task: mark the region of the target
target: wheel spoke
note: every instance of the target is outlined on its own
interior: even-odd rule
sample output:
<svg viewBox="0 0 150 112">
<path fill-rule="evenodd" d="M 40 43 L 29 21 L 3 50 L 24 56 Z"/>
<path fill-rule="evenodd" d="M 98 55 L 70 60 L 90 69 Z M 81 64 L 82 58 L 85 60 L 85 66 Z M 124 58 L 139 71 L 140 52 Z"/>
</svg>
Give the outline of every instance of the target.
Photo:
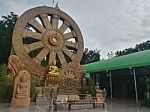
<svg viewBox="0 0 150 112">
<path fill-rule="evenodd" d="M 52 21 L 52 25 L 53 29 L 58 29 L 58 27 L 59 17 L 55 15 L 53 15 Z"/>
<path fill-rule="evenodd" d="M 24 46 L 28 54 L 31 50 L 32 51 L 35 50 L 39 48 L 42 48 L 43 46 L 43 45 L 42 41 L 38 41 L 40 42 L 35 42 L 31 44 L 25 44 Z"/>
<path fill-rule="evenodd" d="M 61 64 L 61 66 L 65 66 L 65 63 L 67 63 L 63 53 L 61 52 L 63 51 L 58 51 L 57 54 Z"/>
<path fill-rule="evenodd" d="M 51 51 L 49 55 L 49 65 L 52 65 L 53 61 L 56 60 L 56 52 L 52 51 Z"/>
<path fill-rule="evenodd" d="M 66 79 L 68 76 L 65 74 L 62 76 Z"/>
<path fill-rule="evenodd" d="M 70 41 L 66 41 L 65 44 L 65 45 L 74 49 L 74 48 L 77 49 L 78 48 L 78 44 Z"/>
<path fill-rule="evenodd" d="M 76 37 L 76 35 L 74 31 L 69 32 L 64 34 L 63 35 L 66 40 L 70 39 L 74 37 Z"/>
<path fill-rule="evenodd" d="M 48 18 L 48 15 L 46 14 L 41 14 L 40 17 L 43 24 L 46 29 L 51 29 L 52 27 Z"/>
<path fill-rule="evenodd" d="M 27 30 L 25 29 L 23 33 L 23 38 L 30 37 L 34 38 L 35 39 L 42 40 L 42 34 L 41 33 L 33 32 L 29 30 Z"/>
<path fill-rule="evenodd" d="M 44 33 L 46 30 L 40 23 L 39 25 L 39 23 L 36 19 L 32 19 L 29 23 L 36 31 Z"/>
<path fill-rule="evenodd" d="M 66 40 L 70 39 L 74 37 L 72 32 L 67 33 L 63 34 L 63 35 Z"/>
<path fill-rule="evenodd" d="M 59 31 L 62 33 L 64 33 L 68 26 L 67 24 L 68 24 L 66 21 L 60 26 Z"/>
<path fill-rule="evenodd" d="M 46 58 L 46 55 L 50 52 L 45 48 L 43 48 L 39 54 L 33 59 L 36 63 L 41 64 L 42 61 L 45 56 Z"/>
<path fill-rule="evenodd" d="M 71 60 L 75 59 L 74 58 L 74 53 L 70 51 L 67 47 L 64 46 L 63 51 L 66 55 L 70 57 Z"/>
</svg>

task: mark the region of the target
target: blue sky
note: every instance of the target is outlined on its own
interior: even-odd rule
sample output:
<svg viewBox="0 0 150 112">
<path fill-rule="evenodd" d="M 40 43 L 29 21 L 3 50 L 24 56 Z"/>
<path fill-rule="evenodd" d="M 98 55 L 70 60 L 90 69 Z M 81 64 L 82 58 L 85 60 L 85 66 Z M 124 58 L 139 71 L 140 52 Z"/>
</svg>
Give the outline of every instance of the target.
<svg viewBox="0 0 150 112">
<path fill-rule="evenodd" d="M 81 30 L 84 40 L 85 47 L 89 48 L 90 49 L 97 49 L 101 50 L 101 53 L 102 57 L 107 58 L 107 53 L 111 51 L 116 52 L 114 51 L 121 50 L 122 50 L 129 47 L 134 47 L 135 45 L 144 41 L 150 40 L 150 2 L 149 0 L 56 0 L 55 4 L 58 1 L 60 9 L 69 14 L 77 23 Z M 19 15 L 20 15 L 27 10 L 34 7 L 38 6 L 45 5 L 53 7 L 55 5 L 51 2 L 54 0 L 1 0 L 0 3 L 0 16 L 5 15 L 7 15 L 12 11 Z"/>
</svg>

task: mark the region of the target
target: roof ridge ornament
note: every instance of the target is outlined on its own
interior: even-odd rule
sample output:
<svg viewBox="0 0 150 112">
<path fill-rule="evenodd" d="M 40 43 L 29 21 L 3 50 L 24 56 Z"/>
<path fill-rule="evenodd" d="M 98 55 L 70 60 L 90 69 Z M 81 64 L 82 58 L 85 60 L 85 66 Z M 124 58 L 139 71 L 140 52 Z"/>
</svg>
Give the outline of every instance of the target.
<svg viewBox="0 0 150 112">
<path fill-rule="evenodd" d="M 57 1 L 55 8 L 58 9 L 60 9 Z"/>
<path fill-rule="evenodd" d="M 54 5 L 55 1 L 55 0 L 52 1 Z"/>
<path fill-rule="evenodd" d="M 60 9 L 58 4 L 58 0 L 56 1 L 57 0 L 52 0 L 53 5 L 55 5 L 55 2 L 57 2 L 55 7 L 56 9 Z"/>
</svg>

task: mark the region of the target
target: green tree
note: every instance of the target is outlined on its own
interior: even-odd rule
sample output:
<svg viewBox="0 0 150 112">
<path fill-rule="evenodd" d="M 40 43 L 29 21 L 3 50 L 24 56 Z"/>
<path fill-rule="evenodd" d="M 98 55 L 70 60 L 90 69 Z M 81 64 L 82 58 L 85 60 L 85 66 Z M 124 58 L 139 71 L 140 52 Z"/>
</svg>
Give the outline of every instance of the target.
<svg viewBox="0 0 150 112">
<path fill-rule="evenodd" d="M 0 96 L 4 96 L 6 94 L 7 90 L 7 71 L 6 64 L 2 64 L 1 66 L 0 64 Z"/>
<path fill-rule="evenodd" d="M 84 53 L 83 51 L 83 56 L 81 61 L 81 65 L 90 63 L 95 62 L 100 60 L 100 51 L 96 49 L 97 50 L 88 50 L 88 48 L 85 48 Z"/>
<path fill-rule="evenodd" d="M 0 64 L 5 63 L 7 63 L 8 58 L 10 54 L 11 48 L 12 41 L 11 43 L 12 38 L 12 34 L 14 26 L 18 17 L 19 16 L 13 13 L 15 12 L 11 12 L 10 15 L 4 16 L 1 17 L 3 18 L 0 22 Z"/>
<path fill-rule="evenodd" d="M 117 51 L 115 54 L 116 58 L 118 56 L 120 56 L 132 53 L 141 51 L 148 50 L 150 49 L 150 40 L 147 41 L 139 44 L 138 44 L 133 48 L 126 48 L 126 49 L 121 51 Z"/>
<path fill-rule="evenodd" d="M 91 94 L 91 96 L 95 97 L 96 95 L 95 86 L 94 85 L 94 81 L 90 78 L 83 78 L 81 88 L 81 93 L 83 94 L 87 94 L 87 93 Z"/>
</svg>

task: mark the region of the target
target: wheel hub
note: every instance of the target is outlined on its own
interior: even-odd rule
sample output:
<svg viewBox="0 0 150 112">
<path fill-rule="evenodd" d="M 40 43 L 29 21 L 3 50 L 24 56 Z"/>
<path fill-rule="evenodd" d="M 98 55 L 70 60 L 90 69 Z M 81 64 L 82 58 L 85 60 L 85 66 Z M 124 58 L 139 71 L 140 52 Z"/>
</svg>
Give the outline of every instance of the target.
<svg viewBox="0 0 150 112">
<path fill-rule="evenodd" d="M 48 48 L 50 50 L 58 50 L 62 48 L 64 41 L 62 34 L 61 34 L 58 32 L 53 30 L 51 31 L 47 31 L 47 32 L 43 34 L 43 42 L 46 48 Z"/>
<path fill-rule="evenodd" d="M 54 35 L 54 36 L 49 37 L 49 40 L 50 44 L 55 46 L 59 44 L 59 40 L 57 36 Z"/>
</svg>

